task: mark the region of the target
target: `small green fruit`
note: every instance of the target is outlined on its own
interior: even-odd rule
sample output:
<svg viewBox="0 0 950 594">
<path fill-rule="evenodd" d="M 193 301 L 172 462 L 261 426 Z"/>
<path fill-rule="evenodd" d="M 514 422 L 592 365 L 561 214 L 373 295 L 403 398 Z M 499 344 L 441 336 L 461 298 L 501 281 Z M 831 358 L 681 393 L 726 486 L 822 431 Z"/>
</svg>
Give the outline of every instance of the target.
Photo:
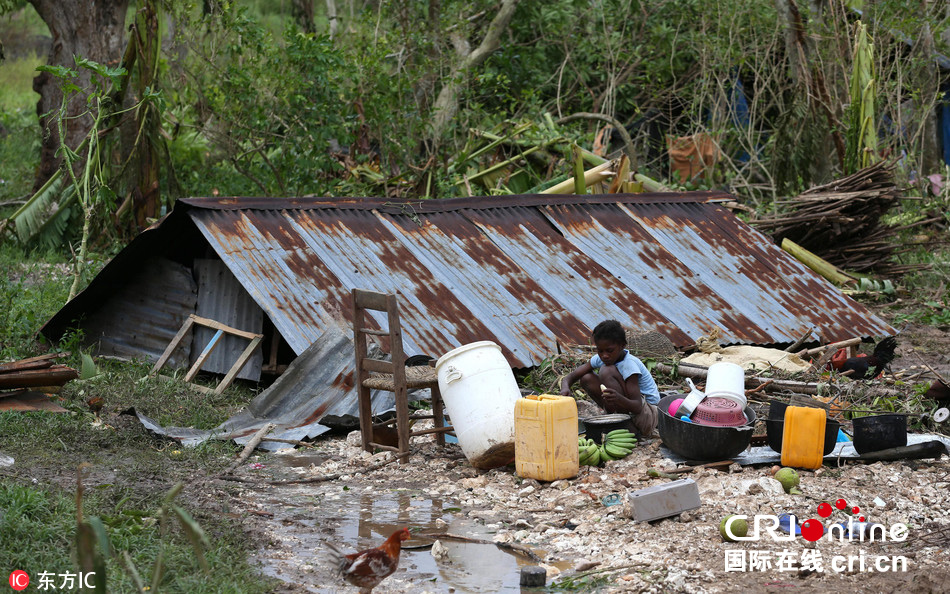
<svg viewBox="0 0 950 594">
<path fill-rule="evenodd" d="M 774 478 L 781 483 L 786 493 L 790 493 L 791 489 L 798 487 L 800 483 L 800 477 L 796 470 L 792 468 L 785 467 L 781 469 L 776 473 Z"/>
<path fill-rule="evenodd" d="M 748 525 L 746 519 L 738 519 L 733 521 L 730 528 L 733 536 L 744 537 L 748 534 Z M 733 517 L 733 513 L 723 518 L 719 527 L 719 532 L 723 540 L 727 542 L 736 542 L 736 540 L 727 533 L 726 526 L 729 519 Z"/>
</svg>

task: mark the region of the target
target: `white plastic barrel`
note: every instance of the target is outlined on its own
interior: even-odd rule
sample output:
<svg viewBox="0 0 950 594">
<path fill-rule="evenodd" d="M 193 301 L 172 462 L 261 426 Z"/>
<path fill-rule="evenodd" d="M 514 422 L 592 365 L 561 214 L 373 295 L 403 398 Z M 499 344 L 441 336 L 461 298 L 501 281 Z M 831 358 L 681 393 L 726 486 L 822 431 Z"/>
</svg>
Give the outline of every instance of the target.
<svg viewBox="0 0 950 594">
<path fill-rule="evenodd" d="M 476 468 L 492 468 L 512 463 L 515 453 L 514 428 L 514 414 L 515 404 L 521 396 L 515 377 L 499 346 L 492 341 L 481 341 L 461 346 L 440 357 L 436 364 L 439 386 L 446 410 L 456 434 L 460 446 L 469 462 Z"/>
<path fill-rule="evenodd" d="M 736 401 L 743 410 L 747 405 L 745 394 L 744 369 L 738 364 L 722 361 L 713 364 L 709 367 L 706 381 L 705 390 L 706 397 L 720 397 Z"/>
</svg>

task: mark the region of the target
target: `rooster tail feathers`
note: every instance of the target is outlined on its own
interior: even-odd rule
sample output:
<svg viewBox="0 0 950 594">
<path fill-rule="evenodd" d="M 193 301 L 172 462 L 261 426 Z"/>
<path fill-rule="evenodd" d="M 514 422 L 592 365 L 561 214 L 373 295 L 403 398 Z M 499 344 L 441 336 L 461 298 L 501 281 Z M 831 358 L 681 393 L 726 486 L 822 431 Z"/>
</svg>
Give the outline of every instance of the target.
<svg viewBox="0 0 950 594">
<path fill-rule="evenodd" d="M 873 352 L 873 356 L 880 360 L 885 365 L 891 362 L 894 358 L 897 345 L 897 340 L 895 336 L 890 336 L 883 339 L 876 345 Z"/>
<path fill-rule="evenodd" d="M 342 572 L 345 568 L 348 560 L 347 559 L 345 553 L 332 543 L 326 542 L 325 544 L 327 548 L 325 555 L 327 559 L 333 566 L 338 568 Z"/>
</svg>

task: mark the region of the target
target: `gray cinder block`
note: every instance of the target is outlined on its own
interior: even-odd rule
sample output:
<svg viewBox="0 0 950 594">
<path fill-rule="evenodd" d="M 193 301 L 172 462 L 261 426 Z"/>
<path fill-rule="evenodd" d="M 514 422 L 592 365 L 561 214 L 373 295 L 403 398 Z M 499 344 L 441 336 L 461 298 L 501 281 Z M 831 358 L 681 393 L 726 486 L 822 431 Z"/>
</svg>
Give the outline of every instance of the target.
<svg viewBox="0 0 950 594">
<path fill-rule="evenodd" d="M 649 521 L 676 515 L 700 507 L 701 503 L 697 484 L 691 479 L 687 478 L 645 488 L 629 494 L 630 515 L 633 520 L 639 522 Z"/>
</svg>

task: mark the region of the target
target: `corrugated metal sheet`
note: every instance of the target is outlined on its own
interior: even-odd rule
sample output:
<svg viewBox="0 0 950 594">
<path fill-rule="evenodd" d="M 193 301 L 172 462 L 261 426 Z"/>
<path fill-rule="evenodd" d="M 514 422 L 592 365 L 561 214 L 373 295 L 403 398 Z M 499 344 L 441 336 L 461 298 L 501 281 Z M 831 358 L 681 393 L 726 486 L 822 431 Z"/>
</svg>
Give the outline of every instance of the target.
<svg viewBox="0 0 950 594">
<path fill-rule="evenodd" d="M 396 203 L 376 199 L 356 200 L 297 199 L 293 200 L 187 199 L 191 219 L 298 354 L 329 324 L 349 332 L 349 293 L 353 287 L 400 293 L 407 354 L 438 355 L 478 339 L 498 342 L 514 367 L 532 366 L 558 350 L 557 343 L 587 343 L 591 327 L 601 320 L 614 317 L 633 330 L 658 330 L 682 347 L 717 328 L 724 343 L 770 344 L 792 342 L 813 327 L 825 341 L 892 334 L 893 329 L 772 244 L 769 240 L 708 199 L 725 195 L 707 194 L 673 194 L 552 197 L 531 196 Z"/>
<path fill-rule="evenodd" d="M 219 259 L 196 259 L 194 265 L 198 288 L 197 315 L 217 321 L 237 329 L 260 334 L 263 326 L 263 312 L 250 297 L 239 282 Z M 202 370 L 223 375 L 228 373 L 248 345 L 248 339 L 224 333 L 215 349 L 202 365 Z M 191 365 L 195 361 L 217 332 L 211 328 L 195 325 L 193 332 Z M 263 357 L 261 347 L 258 347 L 235 377 L 252 381 L 259 381 Z"/>
<path fill-rule="evenodd" d="M 238 413 L 214 429 L 205 430 L 177 427 L 163 427 L 150 418 L 136 411 L 141 422 L 151 431 L 179 440 L 185 445 L 194 446 L 212 438 L 246 443 L 264 424 L 273 423 L 278 427 L 267 436 L 287 440 L 312 439 L 330 430 L 319 421 L 329 418 L 358 420 L 358 400 L 353 396 L 354 380 L 353 342 L 351 334 L 344 334 L 333 328 L 328 328 L 313 344 L 291 363 L 286 372 Z M 393 410 L 395 396 L 390 392 L 373 391 L 372 406 L 375 413 Z M 266 450 L 286 449 L 288 444 L 265 440 L 260 447 Z"/>
<path fill-rule="evenodd" d="M 197 299 L 197 288 L 189 270 L 180 264 L 158 257 L 147 259 L 125 276 L 126 284 L 116 284 L 98 300 L 88 302 L 89 307 L 78 313 L 76 319 L 82 318 L 84 342 L 87 346 L 95 346 L 98 354 L 133 358 L 146 357 L 155 360 L 159 358 L 188 316 L 194 312 Z M 191 350 L 188 342 L 175 351 L 169 361 L 170 366 L 186 365 Z"/>
</svg>

